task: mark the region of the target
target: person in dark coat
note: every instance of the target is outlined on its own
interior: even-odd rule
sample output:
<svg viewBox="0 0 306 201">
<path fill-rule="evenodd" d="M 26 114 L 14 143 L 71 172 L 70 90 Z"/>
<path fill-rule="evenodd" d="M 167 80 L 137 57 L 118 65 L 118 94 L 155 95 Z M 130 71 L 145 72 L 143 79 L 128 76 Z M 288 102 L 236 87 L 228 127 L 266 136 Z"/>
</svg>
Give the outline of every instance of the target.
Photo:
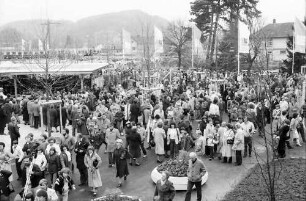
<svg viewBox="0 0 306 201">
<path fill-rule="evenodd" d="M 22 108 L 22 112 L 24 124 L 27 125 L 29 124 L 29 116 L 27 106 L 28 99 L 24 96 L 22 102 L 21 106 Z"/>
<path fill-rule="evenodd" d="M 42 110 L 43 116 L 42 114 L 43 122 L 43 123 L 45 127 L 45 131 L 47 132 L 48 123 L 47 116 L 48 105 L 43 105 Z"/>
<path fill-rule="evenodd" d="M 261 103 L 259 103 L 257 108 L 256 111 L 257 109 L 256 114 L 257 114 L 256 119 L 256 123 L 258 128 L 259 136 L 262 137 L 263 137 L 264 133 L 265 124 L 263 123 L 265 122 L 264 119 L 265 119 L 264 114 L 264 108 L 263 108 Z"/>
<path fill-rule="evenodd" d="M 86 121 L 87 121 L 85 116 L 86 115 L 82 114 L 81 113 L 80 118 L 77 122 L 77 129 L 78 133 L 80 133 L 84 135 L 89 135 L 88 129 L 87 128 Z"/>
<path fill-rule="evenodd" d="M 32 168 L 32 173 L 30 178 L 31 182 L 31 187 L 34 188 L 38 186 L 40 180 L 44 178 L 44 173 L 43 173 L 38 165 L 34 164 Z M 30 167 L 32 160 L 30 155 L 26 155 L 22 161 L 21 167 L 22 169 L 22 177 L 21 182 L 22 180 L 22 186 L 25 186 L 27 178 L 27 176 L 28 168 Z"/>
<path fill-rule="evenodd" d="M 17 143 L 20 137 L 19 128 L 17 124 L 17 121 L 15 117 L 13 117 L 12 116 L 11 121 L 8 125 L 8 130 L 11 140 L 11 146 L 12 144 L 13 146 L 13 141 L 17 140 Z M 13 151 L 12 148 L 12 145 L 11 147 L 11 152 Z"/>
<path fill-rule="evenodd" d="M 138 117 L 140 114 L 140 107 L 138 103 L 136 103 L 138 102 L 134 100 L 130 107 L 130 111 L 131 115 L 130 117 L 130 121 L 132 121 L 136 123 L 138 123 Z"/>
<path fill-rule="evenodd" d="M 65 130 L 66 123 L 67 125 L 68 113 L 67 109 L 64 105 L 61 107 L 62 121 L 62 125 Z"/>
<path fill-rule="evenodd" d="M 130 165 L 133 165 L 132 160 L 134 161 L 136 166 L 138 166 L 140 165 L 137 160 L 141 155 L 141 137 L 139 133 L 137 133 L 137 128 L 132 127 L 132 133 L 126 137 L 129 151 L 130 157 L 131 155 L 130 161 Z"/>
<path fill-rule="evenodd" d="M 278 152 L 280 158 L 285 158 L 286 154 L 285 155 L 286 145 L 286 139 L 287 141 L 290 137 L 289 132 L 290 128 L 289 124 L 290 126 L 290 120 L 286 119 L 281 127 L 279 131 L 279 143 L 277 148 Z"/>
<path fill-rule="evenodd" d="M 154 196 L 154 200 L 163 201 L 173 201 L 173 200 L 175 196 L 175 189 L 172 182 L 168 180 L 170 175 L 168 171 L 164 171 L 163 173 L 162 171 L 162 177 L 161 179 L 157 181 Z"/>
<path fill-rule="evenodd" d="M 1 170 L 0 172 L 0 200 L 4 197 L 1 197 L 2 196 L 8 197 L 12 192 L 10 188 L 9 189 L 9 185 L 10 183 L 9 178 L 12 174 L 12 172 L 7 170 Z"/>
<path fill-rule="evenodd" d="M 85 166 L 84 159 L 87 149 L 89 145 L 89 144 L 83 136 L 84 135 L 80 134 L 78 136 L 78 140 L 75 146 L 76 160 L 77 167 L 80 173 L 80 182 L 79 186 L 83 186 L 87 184 L 88 180 L 87 167 Z"/>
<path fill-rule="evenodd" d="M 55 127 L 57 133 L 59 131 L 57 130 L 58 124 L 58 113 L 55 107 L 53 106 L 55 105 L 51 105 L 50 108 L 50 120 L 51 132 L 53 132 L 52 129 L 52 127 Z"/>
<path fill-rule="evenodd" d="M 70 172 L 69 168 L 63 168 L 60 172 L 58 177 L 54 185 L 54 189 L 57 193 L 60 196 L 61 200 L 69 200 L 68 197 L 68 193 L 70 190 L 74 190 L 75 188 L 74 182 L 70 176 L 71 175 Z M 67 181 L 68 189 L 66 188 L 65 184 Z M 67 199 L 64 199 L 65 198 Z"/>
<path fill-rule="evenodd" d="M 116 148 L 114 152 L 114 159 L 116 166 L 116 176 L 118 179 L 118 183 L 117 187 L 121 187 L 122 185 L 122 179 L 123 177 L 125 181 L 126 180 L 129 173 L 127 162 L 127 160 L 129 157 L 129 155 L 126 149 L 124 148 L 123 147 L 123 143 L 122 139 L 117 139 L 116 142 Z"/>
<path fill-rule="evenodd" d="M 3 109 L 1 103 L 0 105 L 0 135 L 4 135 L 4 131 L 6 124 L 6 117 Z"/>
<path fill-rule="evenodd" d="M 60 157 L 59 156 L 56 152 L 56 149 L 53 147 L 51 147 L 48 155 L 47 156 L 48 168 L 49 178 L 49 182 L 53 184 L 56 180 L 58 176 L 58 173 L 61 169 Z"/>
<path fill-rule="evenodd" d="M 2 107 L 3 110 L 5 115 L 5 121 L 7 125 L 11 120 L 13 110 L 12 109 L 12 105 L 10 104 L 8 99 L 6 99 L 4 105 Z"/>
</svg>

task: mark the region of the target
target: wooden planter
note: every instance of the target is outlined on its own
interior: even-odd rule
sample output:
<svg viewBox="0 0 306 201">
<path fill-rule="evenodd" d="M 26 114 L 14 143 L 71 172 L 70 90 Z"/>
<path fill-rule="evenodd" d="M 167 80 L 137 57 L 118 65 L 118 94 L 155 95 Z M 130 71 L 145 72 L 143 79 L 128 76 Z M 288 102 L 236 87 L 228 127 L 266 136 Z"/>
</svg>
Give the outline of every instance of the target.
<svg viewBox="0 0 306 201">
<path fill-rule="evenodd" d="M 187 190 L 188 177 L 171 177 L 170 175 L 169 180 L 173 183 L 175 190 Z M 159 179 L 161 179 L 162 176 L 160 172 L 158 172 L 157 167 L 156 168 L 155 167 L 151 173 L 151 178 L 155 184 Z M 202 185 L 207 182 L 208 177 L 208 173 L 207 170 L 205 174 L 202 178 Z M 195 187 L 196 186 L 192 187 L 195 188 Z"/>
</svg>

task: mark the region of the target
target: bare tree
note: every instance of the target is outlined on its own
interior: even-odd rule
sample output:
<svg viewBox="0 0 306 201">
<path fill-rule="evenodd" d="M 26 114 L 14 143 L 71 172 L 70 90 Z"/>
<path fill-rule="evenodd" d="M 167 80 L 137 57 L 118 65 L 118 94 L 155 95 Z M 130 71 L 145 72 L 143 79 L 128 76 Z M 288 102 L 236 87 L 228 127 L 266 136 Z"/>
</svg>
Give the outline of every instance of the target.
<svg viewBox="0 0 306 201">
<path fill-rule="evenodd" d="M 170 52 L 174 53 L 178 56 L 178 61 L 177 64 L 179 70 L 182 64 L 182 60 L 183 54 L 187 53 L 187 43 L 190 42 L 191 38 L 191 30 L 189 26 L 182 20 L 177 20 L 170 23 L 169 24 L 167 30 L 167 34 L 166 36 L 168 40 L 167 41 L 169 44 L 170 48 Z"/>
<path fill-rule="evenodd" d="M 148 86 L 150 89 L 150 74 L 151 70 L 152 62 L 154 59 L 154 35 L 153 26 L 150 20 L 148 19 L 139 19 L 140 21 L 141 27 L 140 34 L 141 32 L 142 51 L 142 57 L 143 65 L 145 68 L 147 72 L 148 76 Z"/>
<path fill-rule="evenodd" d="M 259 175 L 263 180 L 266 187 L 266 194 L 270 201 L 275 201 L 278 187 L 276 183 L 282 172 L 282 161 L 278 160 L 277 145 L 275 138 L 276 134 L 273 128 L 272 123 L 273 119 L 272 112 L 272 101 L 273 92 L 271 91 L 271 87 L 273 83 L 273 77 L 268 73 L 269 69 L 270 62 L 268 50 L 268 45 L 269 37 L 263 34 L 262 37 L 262 44 L 261 51 L 258 52 L 258 58 L 256 59 L 261 68 L 267 70 L 267 74 L 260 74 L 258 80 L 260 84 L 258 96 L 259 96 L 259 102 L 263 105 L 261 112 L 257 115 L 261 115 L 258 119 L 260 120 L 264 127 L 266 124 L 266 117 L 270 119 L 270 125 L 263 128 L 262 132 L 263 136 L 263 141 L 259 140 L 258 139 L 258 143 L 264 147 L 265 151 L 265 155 L 261 156 L 254 147 L 254 151 L 256 158 L 260 171 Z M 267 109 L 270 110 L 269 117 L 267 117 L 265 109 Z M 266 108 L 263 106 L 267 106 Z M 258 121 L 255 123 L 259 123 Z"/>
<path fill-rule="evenodd" d="M 51 23 L 47 20 L 46 27 L 41 29 L 41 31 L 37 34 L 41 36 L 40 39 L 43 44 L 43 54 L 36 57 L 31 60 L 24 60 L 23 63 L 28 69 L 29 71 L 33 71 L 33 68 L 39 69 L 45 73 L 41 74 L 35 75 L 38 82 L 44 90 L 46 95 L 46 100 L 47 102 L 55 96 L 53 94 L 54 86 L 60 82 L 63 75 L 62 75 L 61 71 L 70 65 L 71 65 L 72 61 L 70 60 L 66 60 L 59 63 L 58 57 L 58 53 L 50 48 L 51 43 L 52 43 L 50 30 Z M 47 107 L 47 123 L 48 133 L 51 137 L 50 115 L 49 104 Z"/>
</svg>

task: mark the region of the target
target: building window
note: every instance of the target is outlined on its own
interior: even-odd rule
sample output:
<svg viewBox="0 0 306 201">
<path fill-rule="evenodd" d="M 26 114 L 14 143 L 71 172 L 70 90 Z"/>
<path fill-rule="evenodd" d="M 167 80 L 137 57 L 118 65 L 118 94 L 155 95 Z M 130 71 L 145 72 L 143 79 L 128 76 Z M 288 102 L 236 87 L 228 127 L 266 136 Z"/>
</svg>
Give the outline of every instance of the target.
<svg viewBox="0 0 306 201">
<path fill-rule="evenodd" d="M 273 45 L 273 40 L 271 38 L 269 41 L 268 39 L 267 45 L 268 47 L 272 47 Z"/>
</svg>

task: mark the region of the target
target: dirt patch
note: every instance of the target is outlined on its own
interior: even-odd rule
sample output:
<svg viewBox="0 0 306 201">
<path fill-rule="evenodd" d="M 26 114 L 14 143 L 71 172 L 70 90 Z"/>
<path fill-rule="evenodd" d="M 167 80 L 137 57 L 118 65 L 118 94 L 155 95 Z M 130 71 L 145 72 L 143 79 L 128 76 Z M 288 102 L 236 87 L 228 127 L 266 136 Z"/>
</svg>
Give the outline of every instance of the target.
<svg viewBox="0 0 306 201">
<path fill-rule="evenodd" d="M 288 159 L 282 160 L 275 162 L 276 166 L 276 171 L 277 173 L 281 172 L 279 177 L 275 180 L 276 186 L 276 201 L 297 201 L 306 200 L 306 160 L 301 158 L 297 159 Z M 261 174 L 261 170 L 258 164 L 250 170 L 250 174 L 245 178 L 230 192 L 226 195 L 223 201 L 244 201 L 259 200 L 264 201 L 269 200 L 269 195 L 268 188 Z M 266 170 L 265 171 L 265 175 L 267 175 L 267 169 L 265 164 L 262 169 Z"/>
</svg>

